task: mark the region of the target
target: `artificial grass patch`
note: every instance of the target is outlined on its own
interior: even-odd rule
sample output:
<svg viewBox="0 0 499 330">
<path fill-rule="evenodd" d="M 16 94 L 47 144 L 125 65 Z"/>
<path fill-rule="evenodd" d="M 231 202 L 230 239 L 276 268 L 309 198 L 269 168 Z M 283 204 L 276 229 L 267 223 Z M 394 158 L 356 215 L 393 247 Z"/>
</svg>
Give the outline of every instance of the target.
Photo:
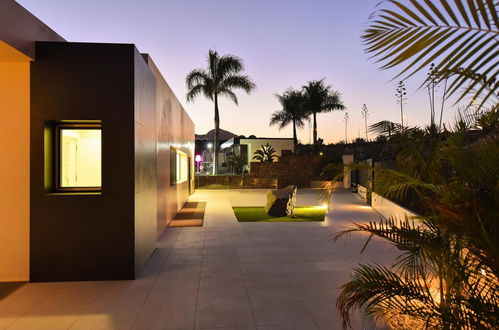
<svg viewBox="0 0 499 330">
<path fill-rule="evenodd" d="M 317 222 L 324 221 L 326 210 L 325 208 L 318 206 L 297 206 L 294 211 L 293 215 L 285 217 L 274 217 L 270 216 L 265 213 L 264 207 L 233 207 L 234 212 L 239 222 Z"/>
</svg>

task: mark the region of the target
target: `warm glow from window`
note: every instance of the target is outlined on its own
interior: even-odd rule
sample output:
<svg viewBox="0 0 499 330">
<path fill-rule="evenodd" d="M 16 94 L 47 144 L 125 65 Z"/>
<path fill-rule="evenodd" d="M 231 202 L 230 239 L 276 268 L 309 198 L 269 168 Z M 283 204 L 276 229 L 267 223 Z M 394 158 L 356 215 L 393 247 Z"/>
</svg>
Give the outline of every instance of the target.
<svg viewBox="0 0 499 330">
<path fill-rule="evenodd" d="M 177 153 L 176 162 L 176 168 L 177 174 L 176 172 L 177 183 L 181 183 L 187 181 L 188 179 L 189 166 L 188 162 L 188 158 L 187 154 L 178 150 L 175 152 Z"/>
<path fill-rule="evenodd" d="M 95 187 L 101 187 L 101 129 L 61 128 L 60 133 L 60 187 L 65 188 L 80 187 L 84 188 Z"/>
</svg>

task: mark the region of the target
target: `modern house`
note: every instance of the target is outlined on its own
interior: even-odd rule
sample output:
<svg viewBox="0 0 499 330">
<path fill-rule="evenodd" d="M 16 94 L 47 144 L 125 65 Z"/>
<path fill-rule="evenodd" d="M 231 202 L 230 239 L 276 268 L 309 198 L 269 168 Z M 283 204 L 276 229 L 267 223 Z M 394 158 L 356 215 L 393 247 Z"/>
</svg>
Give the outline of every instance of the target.
<svg viewBox="0 0 499 330">
<path fill-rule="evenodd" d="M 253 156 L 255 152 L 268 144 L 276 150 L 275 156 L 281 156 L 287 152 L 290 153 L 295 152 L 293 138 L 266 138 L 264 137 L 260 138 L 256 137 L 252 138 L 234 137 L 221 144 L 221 155 L 220 159 L 221 165 L 228 163 L 231 157 L 236 156 L 240 156 L 246 160 L 246 169 L 249 173 Z M 273 160 L 277 162 L 277 157 Z"/>
<path fill-rule="evenodd" d="M 193 191 L 194 155 L 194 125 L 149 55 L 140 53 L 133 44 L 82 43 L 68 42 L 14 1 L 5 0 L 0 3 L 0 110 L 3 119 L 0 140 L 3 156 L 0 165 L 0 207 L 3 211 L 0 220 L 0 281 L 49 281 L 133 279 L 155 249 L 156 241 Z"/>
</svg>

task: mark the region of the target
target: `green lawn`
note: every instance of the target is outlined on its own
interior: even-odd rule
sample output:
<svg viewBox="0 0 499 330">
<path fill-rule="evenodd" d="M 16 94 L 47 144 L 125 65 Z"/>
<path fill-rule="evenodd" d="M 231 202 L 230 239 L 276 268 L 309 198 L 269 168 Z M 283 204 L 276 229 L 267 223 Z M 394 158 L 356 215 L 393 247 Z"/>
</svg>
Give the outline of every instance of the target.
<svg viewBox="0 0 499 330">
<path fill-rule="evenodd" d="M 234 212 L 239 222 L 315 222 L 324 221 L 326 209 L 320 206 L 297 206 L 294 211 L 293 215 L 286 217 L 271 217 L 265 213 L 264 207 L 233 207 Z"/>
</svg>

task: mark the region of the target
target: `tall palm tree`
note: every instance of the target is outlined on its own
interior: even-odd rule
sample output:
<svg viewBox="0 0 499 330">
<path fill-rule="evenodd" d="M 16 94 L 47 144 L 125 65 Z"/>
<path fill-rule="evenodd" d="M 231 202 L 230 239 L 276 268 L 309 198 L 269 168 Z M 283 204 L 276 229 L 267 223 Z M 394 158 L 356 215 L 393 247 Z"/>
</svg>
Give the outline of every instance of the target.
<svg viewBox="0 0 499 330">
<path fill-rule="evenodd" d="M 214 102 L 214 122 L 215 126 L 213 168 L 213 174 L 217 174 L 218 166 L 219 138 L 219 132 L 220 122 L 218 100 L 218 96 L 224 96 L 229 98 L 238 106 L 238 99 L 233 89 L 241 89 L 249 94 L 256 86 L 248 76 L 240 74 L 244 69 L 243 60 L 233 55 L 225 55 L 221 56 L 215 51 L 209 50 L 207 61 L 207 69 L 195 69 L 188 74 L 186 78 L 186 82 L 188 90 L 186 97 L 187 101 L 191 101 L 199 95 L 203 95 Z"/>
<path fill-rule="evenodd" d="M 380 7 L 371 17 L 369 25 L 362 36 L 366 46 L 366 51 L 382 63 L 382 70 L 401 65 L 400 75 L 410 76 L 435 62 L 435 70 L 438 74 L 437 82 L 449 80 L 449 86 L 445 94 L 447 98 L 459 91 L 459 101 L 469 93 L 474 93 L 472 100 L 482 98 L 481 106 L 488 100 L 497 103 L 499 83 L 496 79 L 498 72 L 497 40 L 499 32 L 498 2 L 493 0 L 468 0 L 440 1 L 416 0 L 406 1 L 395 0 L 381 2 L 387 7 Z M 429 79 L 422 86 L 427 84 Z"/>
<path fill-rule="evenodd" d="M 331 86 L 326 86 L 323 79 L 319 80 L 309 81 L 307 85 L 303 86 L 305 98 L 306 98 L 306 109 L 313 118 L 313 143 L 317 145 L 317 121 L 316 117 L 318 113 L 328 112 L 335 110 L 343 110 L 346 108 L 343 104 L 340 93 L 337 91 L 333 91 Z"/>
<path fill-rule="evenodd" d="M 281 105 L 282 109 L 273 113 L 270 122 L 270 126 L 278 125 L 280 131 L 291 123 L 293 127 L 293 135 L 294 147 L 295 153 L 297 148 L 297 133 L 296 129 L 304 127 L 304 120 L 308 117 L 304 107 L 305 98 L 302 92 L 297 90 L 289 89 L 282 94 L 283 95 L 275 94 L 275 95 Z"/>
</svg>

